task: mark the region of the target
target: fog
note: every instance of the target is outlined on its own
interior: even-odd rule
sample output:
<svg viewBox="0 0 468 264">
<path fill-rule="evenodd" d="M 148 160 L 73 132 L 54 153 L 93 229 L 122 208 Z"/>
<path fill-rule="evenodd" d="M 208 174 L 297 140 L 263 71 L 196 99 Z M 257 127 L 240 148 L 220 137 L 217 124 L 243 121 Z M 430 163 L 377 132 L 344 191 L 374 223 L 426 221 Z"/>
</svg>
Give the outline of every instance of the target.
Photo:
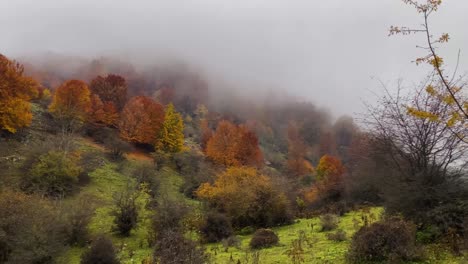
<svg viewBox="0 0 468 264">
<path fill-rule="evenodd" d="M 159 60 L 173 58 L 200 68 L 214 80 L 220 80 L 246 92 L 254 93 L 271 89 L 285 92 L 301 100 L 306 100 L 328 108 L 335 114 L 352 114 L 363 110 L 362 100 L 372 100 L 371 93 L 380 89 L 379 81 L 390 82 L 402 77 L 409 85 L 417 82 L 428 69 L 410 62 L 424 52 L 415 48 L 416 44 L 424 44 L 423 36 L 388 37 L 388 28 L 392 25 L 417 25 L 422 22 L 414 10 L 398 0 L 328 0 L 324 1 L 298 0 L 175 0 L 162 1 L 84 0 L 79 1 L 63 0 L 0 0 L 0 53 L 14 58 L 48 52 L 78 56 L 116 56 L 140 63 L 155 63 Z M 456 60 L 458 49 L 462 50 L 460 73 L 467 69 L 468 57 L 464 49 L 468 40 L 465 28 L 468 23 L 468 2 L 451 0 L 445 2 L 432 21 L 435 35 L 446 31 L 451 34 L 451 40 L 441 52 L 452 65 Z"/>
</svg>

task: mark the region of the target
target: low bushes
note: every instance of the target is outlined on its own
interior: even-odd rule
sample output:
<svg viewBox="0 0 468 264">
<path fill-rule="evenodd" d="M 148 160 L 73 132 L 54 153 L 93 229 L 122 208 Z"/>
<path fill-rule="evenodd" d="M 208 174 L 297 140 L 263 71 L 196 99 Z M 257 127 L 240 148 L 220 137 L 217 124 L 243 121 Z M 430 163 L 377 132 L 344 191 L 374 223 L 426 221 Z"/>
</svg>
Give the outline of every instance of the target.
<svg viewBox="0 0 468 264">
<path fill-rule="evenodd" d="M 226 215 L 216 212 L 212 212 L 207 215 L 204 223 L 200 229 L 201 234 L 204 242 L 212 243 L 214 242 L 218 242 L 224 239 L 229 237 L 233 234 L 233 230 L 229 219 Z"/>
<path fill-rule="evenodd" d="M 258 229 L 254 234 L 250 242 L 250 248 L 254 249 L 258 249 L 270 247 L 278 244 L 279 240 L 279 238 L 272 230 L 268 229 Z"/>
<path fill-rule="evenodd" d="M 398 218 L 390 218 L 383 221 L 374 223 L 368 226 L 363 227 L 354 235 L 348 254 L 348 258 L 351 263 L 360 263 L 368 261 L 375 261 L 382 262 L 386 261 L 397 262 L 413 260 L 416 256 L 415 233 L 415 225 Z"/>
<path fill-rule="evenodd" d="M 96 263 L 105 264 L 119 264 L 120 262 L 117 257 L 116 252 L 111 240 L 104 236 L 100 236 L 92 242 L 90 249 L 83 254 L 81 258 L 81 264 L 98 264 Z"/>
<path fill-rule="evenodd" d="M 78 182 L 78 178 L 82 170 L 75 161 L 77 159 L 64 152 L 58 151 L 50 151 L 42 155 L 32 165 L 27 175 L 23 178 L 22 189 L 31 192 L 36 192 L 53 197 L 62 197 L 70 193 L 74 188 Z"/>
</svg>

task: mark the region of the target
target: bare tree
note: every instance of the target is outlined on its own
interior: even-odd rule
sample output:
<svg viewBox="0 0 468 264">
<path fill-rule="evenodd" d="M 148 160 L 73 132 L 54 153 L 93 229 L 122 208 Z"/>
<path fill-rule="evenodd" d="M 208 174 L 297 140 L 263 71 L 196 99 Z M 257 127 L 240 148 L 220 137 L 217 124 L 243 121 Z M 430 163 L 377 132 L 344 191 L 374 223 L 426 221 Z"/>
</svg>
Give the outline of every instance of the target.
<svg viewBox="0 0 468 264">
<path fill-rule="evenodd" d="M 368 106 L 370 115 L 365 121 L 372 135 L 375 146 L 373 155 L 387 161 L 380 164 L 389 167 L 384 176 L 379 179 L 389 209 L 394 209 L 410 216 L 419 214 L 421 210 L 432 208 L 445 199 L 450 199 L 451 188 L 457 185 L 457 181 L 461 176 L 466 165 L 466 156 L 463 156 L 468 146 L 452 131 L 464 125 L 458 123 L 450 127 L 443 122 L 438 121 L 439 117 L 443 118 L 451 114 L 450 106 L 432 96 L 424 91 L 425 84 L 414 94 L 407 95 L 403 93 L 403 89 L 400 82 L 394 95 L 384 86 L 385 94 L 376 106 Z M 412 111 L 419 111 L 431 114 L 425 118 L 421 118 L 413 114 Z"/>
</svg>

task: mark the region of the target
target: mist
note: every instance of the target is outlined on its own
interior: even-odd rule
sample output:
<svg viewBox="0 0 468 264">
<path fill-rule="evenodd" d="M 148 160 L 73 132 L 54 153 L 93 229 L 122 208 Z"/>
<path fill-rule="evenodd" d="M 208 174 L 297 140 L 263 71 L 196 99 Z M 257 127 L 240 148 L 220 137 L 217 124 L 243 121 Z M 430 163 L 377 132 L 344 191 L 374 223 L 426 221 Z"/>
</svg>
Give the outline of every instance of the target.
<svg viewBox="0 0 468 264">
<path fill-rule="evenodd" d="M 360 0 L 356 1 L 338 0 L 323 1 L 261 0 L 219 1 L 214 0 L 128 1 L 117 0 L 95 1 L 46 0 L 40 1 L 12 0 L 1 0 L 0 31 L 2 35 L 0 43 L 0 52 L 12 58 L 23 58 L 46 54 L 57 54 L 88 59 L 104 56 L 119 58 L 139 66 L 160 64 L 167 61 L 178 61 L 200 71 L 210 82 L 210 88 L 225 87 L 243 94 L 259 94 L 272 91 L 330 109 L 334 115 L 351 114 L 363 111 L 362 100 L 372 100 L 371 94 L 379 90 L 379 81 L 388 82 L 401 78 L 410 84 L 418 82 L 428 69 L 410 62 L 424 52 L 415 48 L 416 44 L 424 44 L 422 36 L 398 37 L 388 38 L 388 28 L 392 25 L 418 25 L 421 21 L 416 12 L 398 0 Z M 467 68 L 468 58 L 463 49 L 468 40 L 462 25 L 468 25 L 468 17 L 464 14 L 468 7 L 468 1 L 447 1 L 433 20 L 433 34 L 449 32 L 452 40 L 441 51 L 450 65 L 456 62 L 458 50 L 462 49 L 459 73 L 464 73 Z"/>
</svg>

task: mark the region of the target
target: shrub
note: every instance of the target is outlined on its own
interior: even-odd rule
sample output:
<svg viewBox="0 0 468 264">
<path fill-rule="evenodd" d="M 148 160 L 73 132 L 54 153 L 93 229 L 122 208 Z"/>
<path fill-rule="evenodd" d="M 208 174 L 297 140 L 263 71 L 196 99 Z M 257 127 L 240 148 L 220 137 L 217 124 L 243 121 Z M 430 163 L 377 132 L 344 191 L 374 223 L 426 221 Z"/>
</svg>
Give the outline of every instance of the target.
<svg viewBox="0 0 468 264">
<path fill-rule="evenodd" d="M 187 216 L 189 212 L 189 208 L 184 204 L 180 202 L 170 200 L 164 197 L 159 201 L 155 210 L 155 214 L 152 219 L 152 228 L 151 233 L 149 239 L 149 244 L 152 245 L 162 237 L 164 232 L 172 231 L 178 233 L 184 231 L 182 223 L 183 219 Z"/>
<path fill-rule="evenodd" d="M 341 229 L 339 229 L 332 233 L 328 233 L 327 236 L 328 240 L 330 240 L 338 242 L 345 241 L 346 239 L 346 232 L 345 232 Z"/>
<path fill-rule="evenodd" d="M 257 249 L 270 247 L 278 244 L 279 240 L 278 236 L 271 230 L 269 229 L 258 229 L 254 234 L 249 244 L 252 249 Z"/>
<path fill-rule="evenodd" d="M 198 197 L 204 200 L 213 208 L 221 212 L 225 212 L 231 219 L 234 227 L 242 228 L 246 226 L 265 227 L 269 227 L 289 223 L 291 219 L 289 200 L 286 197 L 272 182 L 270 178 L 259 173 L 255 168 L 241 167 L 231 167 L 219 175 L 213 184 L 207 183 L 202 184 L 196 193 Z"/>
<path fill-rule="evenodd" d="M 62 228 L 65 223 L 61 219 L 58 212 L 52 203 L 35 196 L 28 196 L 24 194 L 10 191 L 0 191 L 0 263 L 51 263 L 55 256 L 61 253 L 65 243 L 66 239 Z"/>
<path fill-rule="evenodd" d="M 348 253 L 348 257 L 351 263 L 360 263 L 368 261 L 378 261 L 382 262 L 387 261 L 394 261 L 392 262 L 414 260 L 416 251 L 415 240 L 415 229 L 414 225 L 398 218 L 391 218 L 383 221 L 374 223 L 368 226 L 362 227 L 354 236 Z"/>
<path fill-rule="evenodd" d="M 77 164 L 72 157 L 63 152 L 57 151 L 51 151 L 38 157 L 38 160 L 34 163 L 29 171 L 29 174 L 23 179 L 22 188 L 31 192 L 38 192 L 43 193 L 48 196 L 58 197 L 62 197 L 71 192 L 78 181 L 78 178 L 81 172 L 81 168 Z"/>
<path fill-rule="evenodd" d="M 153 260 L 156 263 L 186 264 L 188 263 L 193 264 L 204 264 L 208 262 L 208 257 L 205 252 L 203 248 L 200 247 L 193 241 L 184 237 L 184 235 L 176 231 L 171 230 L 163 232 L 156 242 L 153 253 Z"/>
<path fill-rule="evenodd" d="M 233 234 L 233 230 L 229 219 L 226 215 L 214 212 L 212 212 L 207 215 L 204 225 L 200 229 L 201 234 L 204 242 L 212 243 L 221 241 L 221 240 L 229 237 Z"/>
<path fill-rule="evenodd" d="M 326 214 L 322 216 L 321 215 L 320 219 L 322 230 L 323 231 L 329 231 L 334 229 L 338 226 L 339 220 L 337 216 L 330 214 Z"/>
<path fill-rule="evenodd" d="M 100 236 L 96 239 L 95 239 L 91 245 L 91 248 L 82 255 L 81 260 L 81 264 L 119 264 L 120 262 L 117 257 L 116 252 L 111 240 L 104 236 Z"/>
<path fill-rule="evenodd" d="M 137 192 L 131 188 L 127 186 L 126 190 L 114 196 L 115 208 L 112 214 L 115 218 L 114 219 L 114 230 L 118 232 L 124 236 L 129 236 L 132 229 L 137 226 L 138 214 L 138 210 L 136 202 L 137 196 Z"/>
<path fill-rule="evenodd" d="M 147 189 L 146 191 L 150 196 L 153 200 L 156 197 L 159 191 L 160 183 L 157 177 L 156 176 L 156 171 L 154 166 L 150 165 L 139 165 L 133 172 L 133 177 L 135 177 L 140 187 L 143 183 L 145 185 Z"/>
<path fill-rule="evenodd" d="M 67 205 L 65 209 L 65 219 L 67 224 L 65 226 L 65 231 L 67 235 L 68 244 L 73 245 L 77 245 L 82 246 L 88 241 L 89 237 L 89 233 L 88 226 L 94 213 L 95 208 L 93 202 L 93 197 L 86 196 L 82 196 L 75 202 L 71 206 Z"/>
</svg>

